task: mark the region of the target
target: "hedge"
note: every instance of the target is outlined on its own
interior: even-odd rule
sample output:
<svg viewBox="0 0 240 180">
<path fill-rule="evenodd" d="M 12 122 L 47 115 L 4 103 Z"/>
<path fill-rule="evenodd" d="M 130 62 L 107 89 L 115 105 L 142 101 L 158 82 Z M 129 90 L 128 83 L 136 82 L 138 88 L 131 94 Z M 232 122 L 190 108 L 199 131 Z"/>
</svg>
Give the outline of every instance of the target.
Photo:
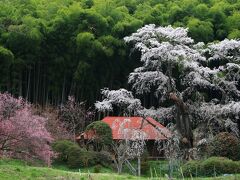
<svg viewBox="0 0 240 180">
<path fill-rule="evenodd" d="M 211 157 L 211 158 L 201 161 L 190 161 L 183 165 L 182 169 L 183 171 L 184 176 L 188 176 L 186 177 L 192 176 L 196 177 L 197 176 L 216 176 L 224 174 L 233 174 L 240 173 L 240 161 L 234 161 L 224 157 Z"/>
</svg>

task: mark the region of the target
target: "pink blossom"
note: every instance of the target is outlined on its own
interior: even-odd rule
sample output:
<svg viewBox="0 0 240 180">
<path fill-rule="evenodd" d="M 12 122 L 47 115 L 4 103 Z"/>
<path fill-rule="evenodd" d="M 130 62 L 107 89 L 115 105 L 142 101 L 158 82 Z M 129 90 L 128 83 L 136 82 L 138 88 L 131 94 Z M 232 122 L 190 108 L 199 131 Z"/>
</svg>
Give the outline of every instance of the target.
<svg viewBox="0 0 240 180">
<path fill-rule="evenodd" d="M 4 93 L 5 94 L 0 93 L 0 155 L 7 155 L 11 157 L 15 157 L 28 160 L 33 159 L 39 159 L 50 165 L 51 159 L 53 153 L 49 145 L 53 140 L 50 134 L 47 130 L 45 126 L 47 119 L 43 117 L 34 114 L 31 105 L 27 102 L 20 98 L 13 98 L 10 94 Z"/>
</svg>

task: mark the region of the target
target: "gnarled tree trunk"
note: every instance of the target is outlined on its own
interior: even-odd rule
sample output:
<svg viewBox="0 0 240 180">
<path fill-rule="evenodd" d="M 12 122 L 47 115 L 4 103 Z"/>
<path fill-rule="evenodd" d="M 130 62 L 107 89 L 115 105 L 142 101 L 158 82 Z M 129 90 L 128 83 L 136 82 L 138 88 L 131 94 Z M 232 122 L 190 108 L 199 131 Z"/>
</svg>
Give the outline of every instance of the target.
<svg viewBox="0 0 240 180">
<path fill-rule="evenodd" d="M 185 148 L 192 148 L 193 146 L 193 135 L 191 122 L 189 116 L 187 107 L 181 98 L 176 95 L 176 93 L 170 93 L 169 97 L 170 97 L 171 100 L 173 100 L 177 108 L 176 123 L 177 129 L 180 133 L 182 136 L 181 144 L 182 143 L 184 147 Z"/>
</svg>

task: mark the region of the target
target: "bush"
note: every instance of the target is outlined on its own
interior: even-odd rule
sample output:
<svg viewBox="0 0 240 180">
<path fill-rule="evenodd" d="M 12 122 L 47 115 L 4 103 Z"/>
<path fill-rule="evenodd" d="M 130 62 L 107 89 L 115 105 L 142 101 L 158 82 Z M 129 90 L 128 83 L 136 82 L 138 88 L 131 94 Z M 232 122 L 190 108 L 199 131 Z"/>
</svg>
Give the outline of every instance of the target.
<svg viewBox="0 0 240 180">
<path fill-rule="evenodd" d="M 88 167 L 93 166 L 97 164 L 98 164 L 97 161 L 97 153 L 93 151 L 88 151 L 84 149 L 85 150 L 82 150 L 80 157 L 80 158 L 82 162 L 84 167 Z"/>
<path fill-rule="evenodd" d="M 239 165 L 238 167 L 239 162 L 233 161 L 227 158 L 221 157 L 212 157 L 206 160 L 201 163 L 202 169 L 205 175 L 207 176 L 211 176 L 225 174 L 233 174 L 238 173 L 240 172 Z"/>
<path fill-rule="evenodd" d="M 93 151 L 88 151 L 85 149 L 81 149 L 78 145 L 71 147 L 68 150 L 68 160 L 67 165 L 68 163 L 69 168 L 89 167 L 98 164 L 97 157 L 97 153 Z"/>
<path fill-rule="evenodd" d="M 66 163 L 68 160 L 68 149 L 73 146 L 74 146 L 76 145 L 72 142 L 67 140 L 59 140 L 61 141 L 57 141 L 53 143 L 52 147 L 54 151 L 58 154 L 57 157 L 56 159 L 55 157 L 55 161 L 60 162 Z"/>
<path fill-rule="evenodd" d="M 96 173 L 100 173 L 102 168 L 103 167 L 99 164 L 95 166 L 94 167 L 93 172 Z"/>
<path fill-rule="evenodd" d="M 233 160 L 239 160 L 240 158 L 240 143 L 238 139 L 238 138 L 227 132 L 222 132 L 215 136 L 211 145 L 209 149 L 210 151 L 210 155 L 213 156 L 226 157 Z"/>
<path fill-rule="evenodd" d="M 65 140 L 60 140 L 62 141 L 56 141 L 53 145 L 53 150 L 59 154 L 55 160 L 57 162 L 63 163 L 68 165 L 69 168 L 76 168 L 89 166 L 96 165 L 96 153 L 91 151 L 87 151 L 86 149 L 81 148 L 76 144 L 73 143 L 73 142 Z"/>
<path fill-rule="evenodd" d="M 106 167 L 110 165 L 112 161 L 112 159 L 110 153 L 103 151 L 100 152 L 88 151 L 86 149 L 82 148 L 70 141 L 64 140 L 60 140 L 62 141 L 57 141 L 53 143 L 53 147 L 54 151 L 59 154 L 55 160 L 56 161 L 54 162 L 67 164 L 69 168 L 89 167 L 92 166 L 99 164 Z"/>
<path fill-rule="evenodd" d="M 193 161 L 188 161 L 187 163 L 183 165 L 182 169 L 183 171 L 183 175 L 188 177 L 192 176 L 196 177 L 200 175 L 201 175 L 202 171 L 200 161 L 196 161 L 192 160 Z"/>
<path fill-rule="evenodd" d="M 183 165 L 183 168 L 182 166 L 184 176 L 212 176 L 226 174 L 231 174 L 240 173 L 240 162 L 238 161 L 233 161 L 227 158 L 223 157 L 212 157 L 203 161 L 190 161 Z"/>
<path fill-rule="evenodd" d="M 112 162 L 112 158 L 110 153 L 106 151 L 100 151 L 102 152 L 97 152 L 95 157 L 96 159 L 96 163 L 100 164 L 105 167 L 109 167 L 109 164 L 110 166 Z"/>
<path fill-rule="evenodd" d="M 66 151 L 67 151 L 68 159 L 67 164 L 69 168 L 76 168 L 83 167 L 84 165 L 84 163 L 82 159 L 83 157 L 82 158 L 83 150 L 77 145 L 72 145 L 74 146 L 70 146 Z"/>
</svg>

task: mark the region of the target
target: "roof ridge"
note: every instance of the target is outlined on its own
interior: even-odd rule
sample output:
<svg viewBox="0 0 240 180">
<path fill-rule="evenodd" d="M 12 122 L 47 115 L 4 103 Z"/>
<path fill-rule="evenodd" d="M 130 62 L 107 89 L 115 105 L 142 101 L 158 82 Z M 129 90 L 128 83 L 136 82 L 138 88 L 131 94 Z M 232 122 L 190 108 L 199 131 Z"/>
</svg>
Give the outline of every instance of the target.
<svg viewBox="0 0 240 180">
<path fill-rule="evenodd" d="M 142 119 L 147 121 L 148 123 L 149 124 L 153 127 L 158 131 L 161 133 L 159 134 L 161 134 L 166 138 L 168 138 L 166 134 L 165 134 L 161 131 L 159 126 L 155 124 L 154 124 L 147 119 L 147 116 L 146 118 L 142 118 Z M 163 126 L 163 127 L 160 128 L 167 128 L 160 123 L 153 119 L 155 121 L 159 124 Z"/>
</svg>

